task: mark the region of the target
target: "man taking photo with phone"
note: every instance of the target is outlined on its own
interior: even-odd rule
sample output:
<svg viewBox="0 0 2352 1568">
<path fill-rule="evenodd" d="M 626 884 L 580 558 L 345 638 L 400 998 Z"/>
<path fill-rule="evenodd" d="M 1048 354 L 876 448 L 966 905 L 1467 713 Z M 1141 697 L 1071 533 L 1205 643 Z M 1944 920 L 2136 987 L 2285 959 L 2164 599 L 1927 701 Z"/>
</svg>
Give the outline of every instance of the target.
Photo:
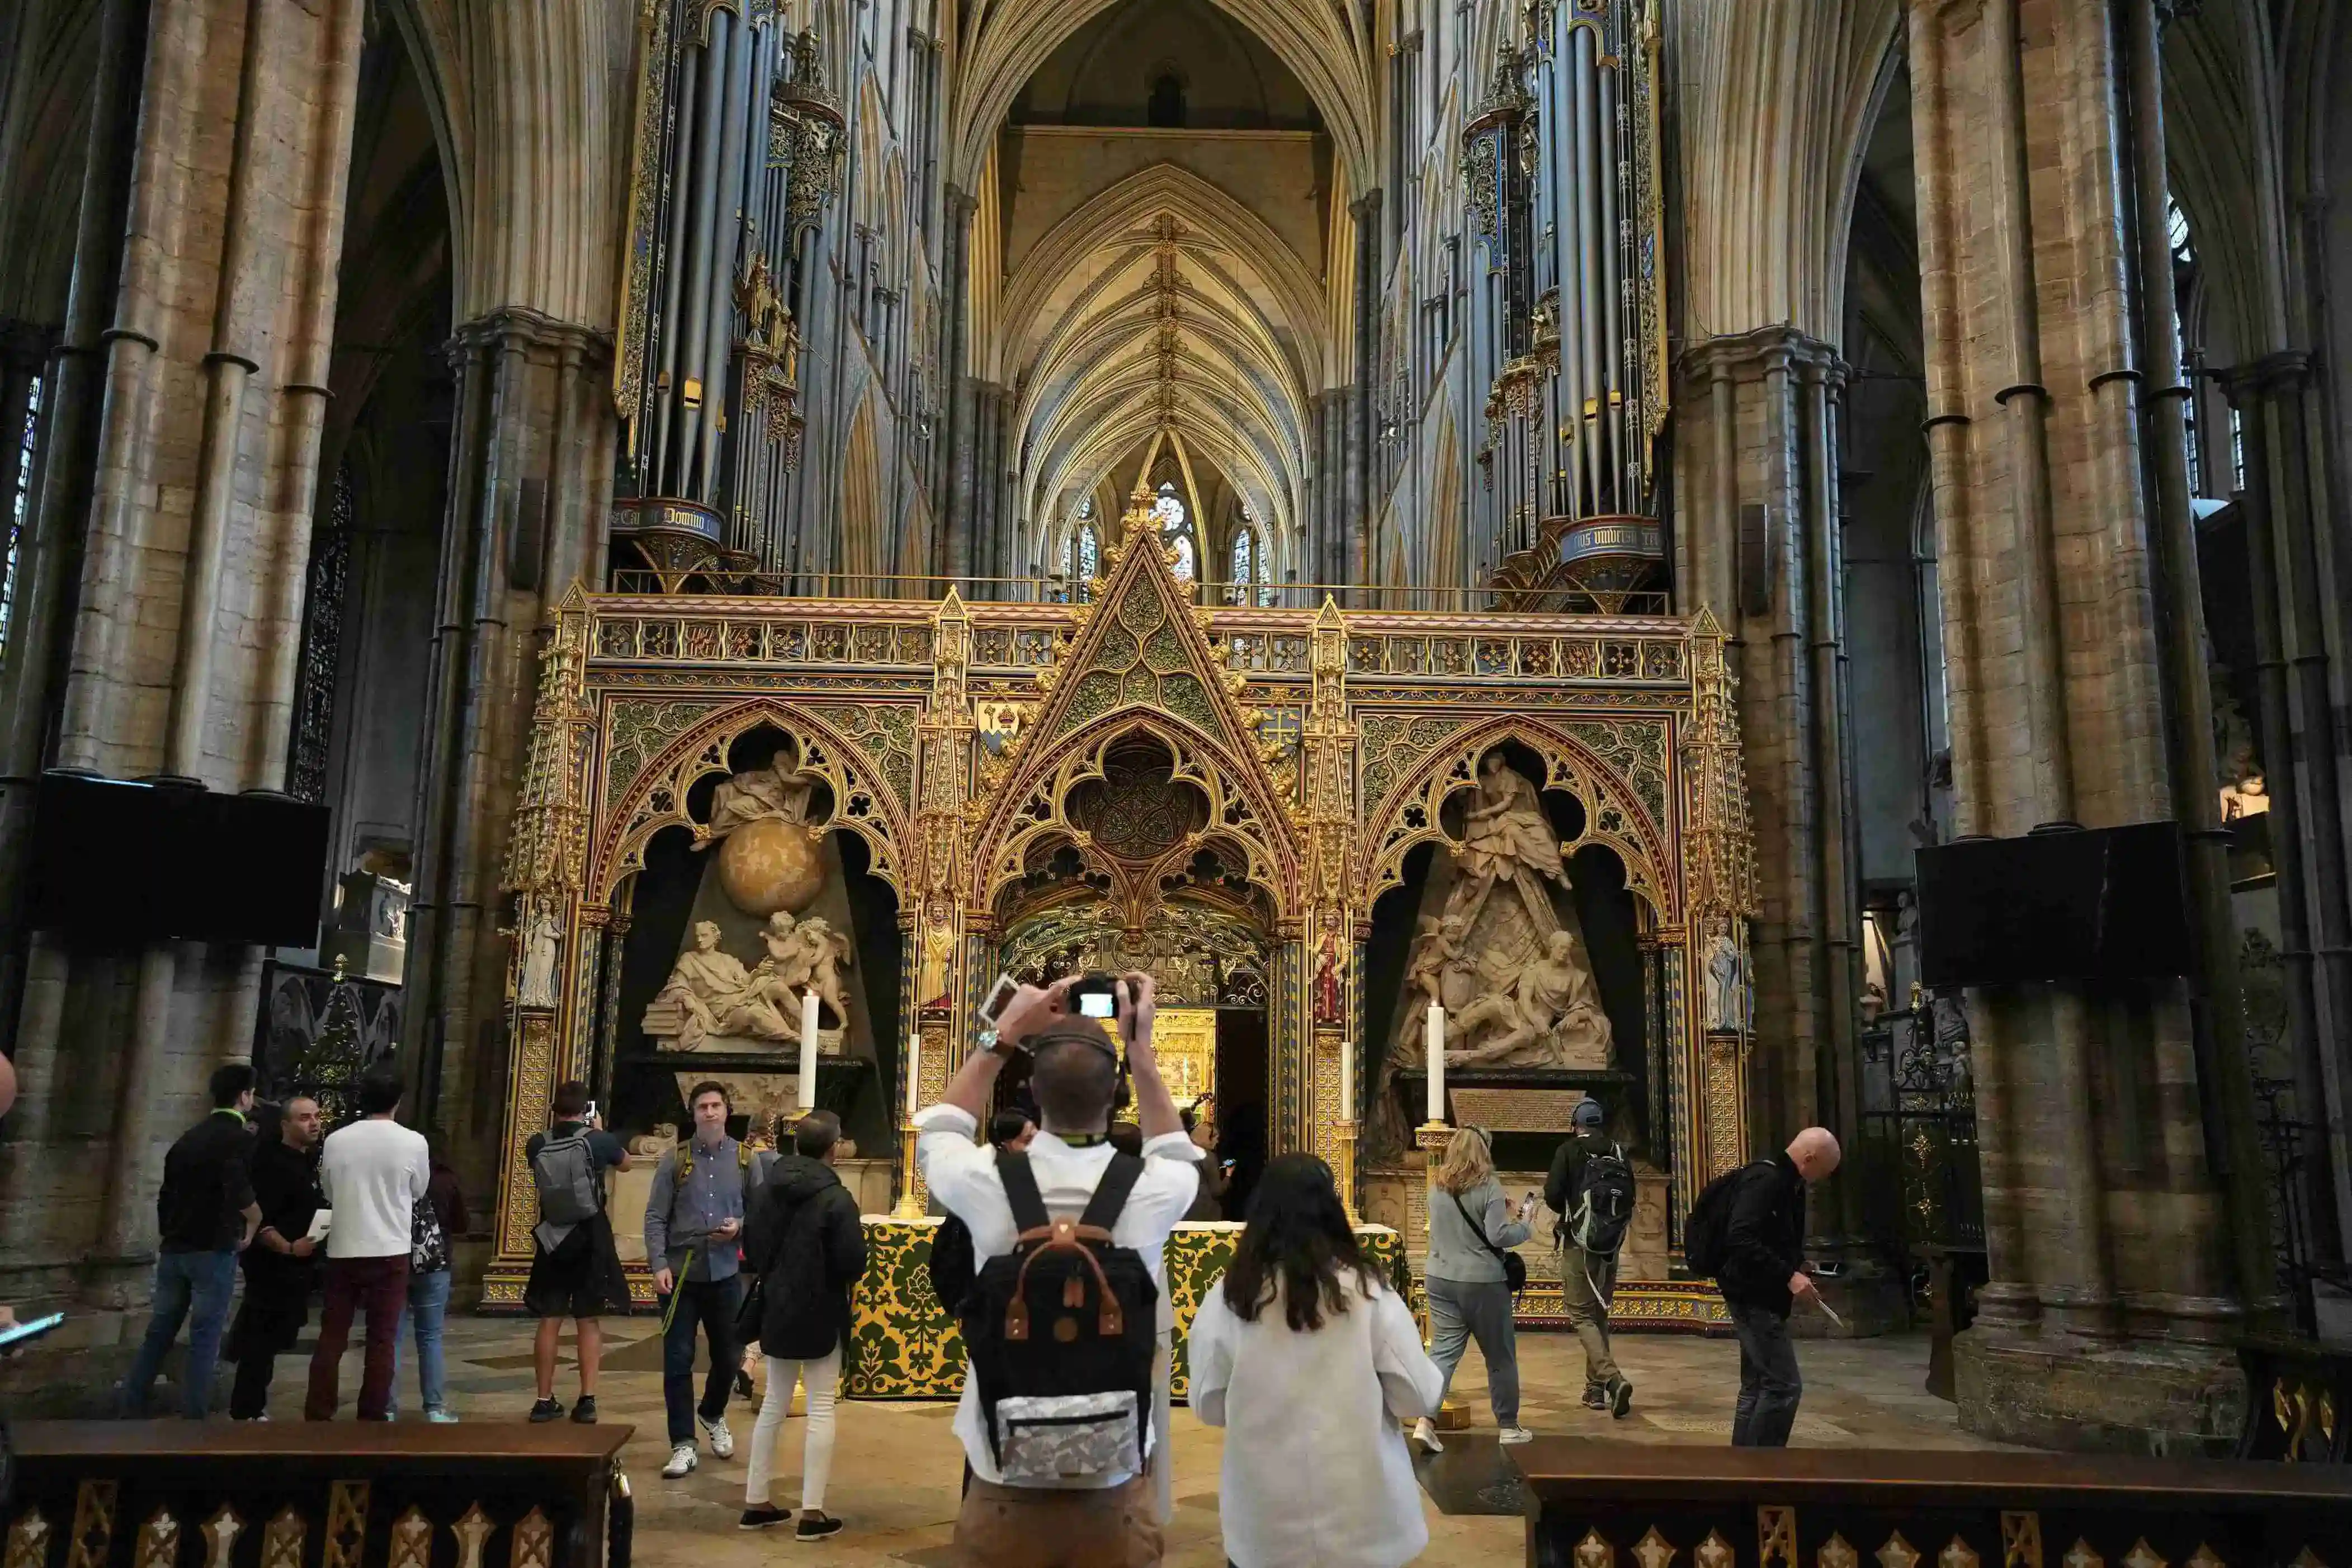
<svg viewBox="0 0 2352 1568">
<path fill-rule="evenodd" d="M 1071 1005 L 1072 992 L 1098 993 L 1099 985 L 1074 980 L 1018 988 L 980 1035 L 940 1103 L 918 1115 L 918 1161 L 934 1198 L 969 1226 L 982 1276 L 967 1306 L 968 1317 L 1004 1310 L 992 1293 L 991 1259 L 1010 1258 L 1026 1228 L 1015 1210 L 1041 1206 L 1047 1220 L 1078 1222 L 1095 1206 L 1098 1186 L 1115 1200 L 1094 1241 L 1072 1233 L 1108 1268 L 1140 1261 L 1156 1293 L 1149 1323 L 1091 1310 L 1040 1323 L 1035 1344 L 1060 1344 L 1075 1363 L 1100 1352 L 1128 1365 L 1149 1365 L 1166 1289 L 1163 1247 L 1197 1193 L 1200 1151 L 1187 1137 L 1150 1044 L 1156 996 L 1149 975 L 1122 976 L 1110 989 L 1147 1157 L 1117 1160 L 1107 1136 L 1121 1079 L 1118 1047 L 1102 1023 Z M 1103 1450 L 1069 1443 L 1050 1479 L 1024 1466 L 1013 1409 L 1034 1402 L 1000 1375 L 986 1412 L 982 1387 L 988 1352 L 976 1343 L 954 1427 L 973 1474 L 954 1537 L 967 1562 L 983 1568 L 1091 1568 L 1102 1563 L 1158 1563 L 1163 1548 L 1158 1499 L 1146 1468 L 1169 1463 L 1162 1437 L 1139 1458 L 1135 1446 Z M 975 1142 L 1006 1060 L 1024 1050 L 1030 1054 L 1041 1126 L 1026 1152 L 1007 1155 Z M 1127 1430 L 1157 1414 L 1129 1407 L 1109 1435 Z"/>
</svg>

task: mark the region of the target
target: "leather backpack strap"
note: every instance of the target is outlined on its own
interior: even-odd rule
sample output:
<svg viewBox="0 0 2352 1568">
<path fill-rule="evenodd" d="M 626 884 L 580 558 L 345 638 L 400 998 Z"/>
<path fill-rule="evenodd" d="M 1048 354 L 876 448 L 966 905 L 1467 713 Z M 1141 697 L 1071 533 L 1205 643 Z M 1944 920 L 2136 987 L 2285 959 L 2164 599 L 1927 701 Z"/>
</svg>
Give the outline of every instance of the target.
<svg viewBox="0 0 2352 1568">
<path fill-rule="evenodd" d="M 996 1163 L 1017 1234 L 1049 1227 L 1052 1223 L 1026 1153 L 998 1148 Z"/>
<path fill-rule="evenodd" d="M 1083 1227 L 1092 1227 L 1108 1234 L 1114 1230 L 1117 1220 L 1145 1169 L 1143 1159 L 1123 1153 L 1114 1153 L 1078 1223 Z"/>
</svg>

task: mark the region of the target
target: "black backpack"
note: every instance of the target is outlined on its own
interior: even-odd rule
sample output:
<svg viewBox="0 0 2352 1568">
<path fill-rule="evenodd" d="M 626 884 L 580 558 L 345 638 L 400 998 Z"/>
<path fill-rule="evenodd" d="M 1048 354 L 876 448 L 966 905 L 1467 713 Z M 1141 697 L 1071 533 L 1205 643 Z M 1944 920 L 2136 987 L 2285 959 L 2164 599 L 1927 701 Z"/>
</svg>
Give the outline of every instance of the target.
<svg viewBox="0 0 2352 1568">
<path fill-rule="evenodd" d="M 1754 1167 L 1748 1164 L 1725 1173 L 1713 1179 L 1697 1197 L 1685 1221 L 1684 1232 L 1685 1261 L 1693 1274 L 1705 1278 L 1718 1279 L 1727 1260 L 1728 1231 L 1742 1184 Z"/>
<path fill-rule="evenodd" d="M 1621 1249 L 1633 1213 L 1637 1185 L 1621 1145 L 1612 1144 L 1609 1152 L 1591 1154 L 1584 1160 L 1565 1223 L 1568 1238 L 1589 1255 L 1612 1258 Z"/>
<path fill-rule="evenodd" d="M 1049 1216 L 1026 1155 L 1000 1150 L 996 1161 L 1017 1232 L 1013 1251 L 986 1260 L 961 1304 L 960 1320 L 991 1447 L 1005 1485 L 1034 1486 L 1121 1472 L 1139 1473 L 1147 1463 L 1159 1292 L 1140 1255 L 1111 1241 L 1113 1228 L 1145 1165 L 1134 1156 L 1114 1154 L 1084 1213 L 1075 1222 Z"/>
<path fill-rule="evenodd" d="M 978 1269 L 971 1231 L 961 1218 L 951 1214 L 946 1215 L 934 1234 L 926 1270 L 936 1300 L 951 1318 L 959 1315 L 962 1302 L 971 1290 Z"/>
</svg>

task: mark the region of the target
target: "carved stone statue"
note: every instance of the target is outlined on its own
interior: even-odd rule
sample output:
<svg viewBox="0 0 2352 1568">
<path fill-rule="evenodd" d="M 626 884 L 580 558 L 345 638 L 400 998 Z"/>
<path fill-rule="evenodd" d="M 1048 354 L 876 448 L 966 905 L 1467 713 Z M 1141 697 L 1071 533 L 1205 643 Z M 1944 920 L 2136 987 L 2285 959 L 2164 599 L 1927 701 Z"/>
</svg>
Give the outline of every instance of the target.
<svg viewBox="0 0 2352 1568">
<path fill-rule="evenodd" d="M 667 1048 L 690 1051 L 701 1048 L 710 1037 L 757 1033 L 755 1023 L 747 1014 L 749 975 L 740 962 L 719 948 L 720 928 L 707 920 L 695 925 L 693 949 L 682 954 L 644 1017 L 644 1028 Z"/>
<path fill-rule="evenodd" d="M 1727 932 L 1717 931 L 1710 944 L 1706 963 L 1705 1024 L 1710 1030 L 1733 1031 L 1746 1027 L 1747 1014 L 1742 960 L 1736 943 Z"/>
<path fill-rule="evenodd" d="M 761 1036 L 797 1043 L 800 1037 L 801 994 L 812 988 L 845 1028 L 847 1021 L 847 1002 L 838 971 L 853 960 L 847 935 L 835 932 L 822 917 L 809 916 L 797 921 L 786 910 L 772 914 L 760 934 L 768 954 L 750 972 L 745 992 L 747 1017 Z"/>
<path fill-rule="evenodd" d="M 518 1002 L 521 1007 L 552 1009 L 557 1005 L 555 974 L 558 952 L 563 931 L 552 911 L 541 909 L 525 930 L 523 966 L 518 991 Z"/>
<path fill-rule="evenodd" d="M 1446 1051 L 1448 1065 L 1605 1068 L 1612 1037 L 1609 1021 L 1600 1006 L 1589 967 L 1578 953 L 1575 936 L 1564 928 L 1549 933 L 1544 958 L 1518 971 L 1507 993 L 1487 994 L 1463 1009 L 1457 1024 L 1462 1037 L 1480 1042 L 1465 1049 Z"/>
<path fill-rule="evenodd" d="M 736 830 L 757 821 L 776 820 L 797 826 L 807 822 L 810 798 L 817 782 L 787 761 L 787 753 L 780 751 L 768 767 L 745 770 L 720 783 L 714 793 L 709 836 L 701 847 L 720 842 Z"/>
</svg>

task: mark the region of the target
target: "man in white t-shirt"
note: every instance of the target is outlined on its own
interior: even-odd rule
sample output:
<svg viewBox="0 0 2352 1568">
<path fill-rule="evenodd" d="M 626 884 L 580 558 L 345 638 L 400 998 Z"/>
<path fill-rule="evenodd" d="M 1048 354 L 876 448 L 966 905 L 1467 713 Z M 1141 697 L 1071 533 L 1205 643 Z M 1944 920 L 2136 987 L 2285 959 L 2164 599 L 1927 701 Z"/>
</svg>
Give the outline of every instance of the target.
<svg viewBox="0 0 2352 1568">
<path fill-rule="evenodd" d="M 400 1078 L 386 1065 L 363 1074 L 358 1090 L 362 1119 L 331 1133 L 323 1143 L 318 1180 L 331 1215 L 326 1243 L 325 1300 L 318 1345 L 311 1364 L 305 1415 L 310 1420 L 331 1419 L 339 1401 L 339 1369 L 355 1312 L 363 1305 L 367 1314 L 364 1371 L 357 1414 L 362 1420 L 389 1420 L 399 1322 L 405 1304 L 415 1213 L 431 1178 L 427 1140 L 394 1121 L 404 1093 Z"/>
<path fill-rule="evenodd" d="M 1013 1251 L 1017 1228 L 991 1145 L 976 1144 L 1002 1066 L 1033 1036 L 1052 1035 L 1035 1055 L 1033 1078 L 1041 1125 L 1025 1153 L 1048 1215 L 1074 1218 L 1082 1214 L 1115 1153 L 1107 1136 L 1119 1078 L 1115 1046 L 1097 1023 L 1067 1015 L 1063 999 L 1073 980 L 1044 989 L 1024 986 L 1000 1014 L 994 1032 L 983 1031 L 939 1104 L 918 1116 L 918 1160 L 932 1197 L 970 1227 L 976 1266 Z M 1152 1484 L 1148 1477 L 1116 1472 L 1087 1478 L 1057 1489 L 1003 1486 L 987 1436 L 977 1384 L 968 1373 L 954 1427 L 972 1471 L 954 1537 L 970 1568 L 1092 1568 L 1097 1564 L 1149 1565 L 1160 1561 L 1162 1537 Z M 1145 1167 L 1113 1226 L 1113 1243 L 1139 1254 L 1165 1299 L 1164 1245 L 1196 1196 L 1200 1152 L 1187 1137 L 1151 1048 L 1154 990 L 1150 976 L 1134 973 L 1118 982 L 1118 1014 L 1144 1144 Z M 1163 1451 L 1149 1462 L 1170 1463 Z"/>
</svg>

